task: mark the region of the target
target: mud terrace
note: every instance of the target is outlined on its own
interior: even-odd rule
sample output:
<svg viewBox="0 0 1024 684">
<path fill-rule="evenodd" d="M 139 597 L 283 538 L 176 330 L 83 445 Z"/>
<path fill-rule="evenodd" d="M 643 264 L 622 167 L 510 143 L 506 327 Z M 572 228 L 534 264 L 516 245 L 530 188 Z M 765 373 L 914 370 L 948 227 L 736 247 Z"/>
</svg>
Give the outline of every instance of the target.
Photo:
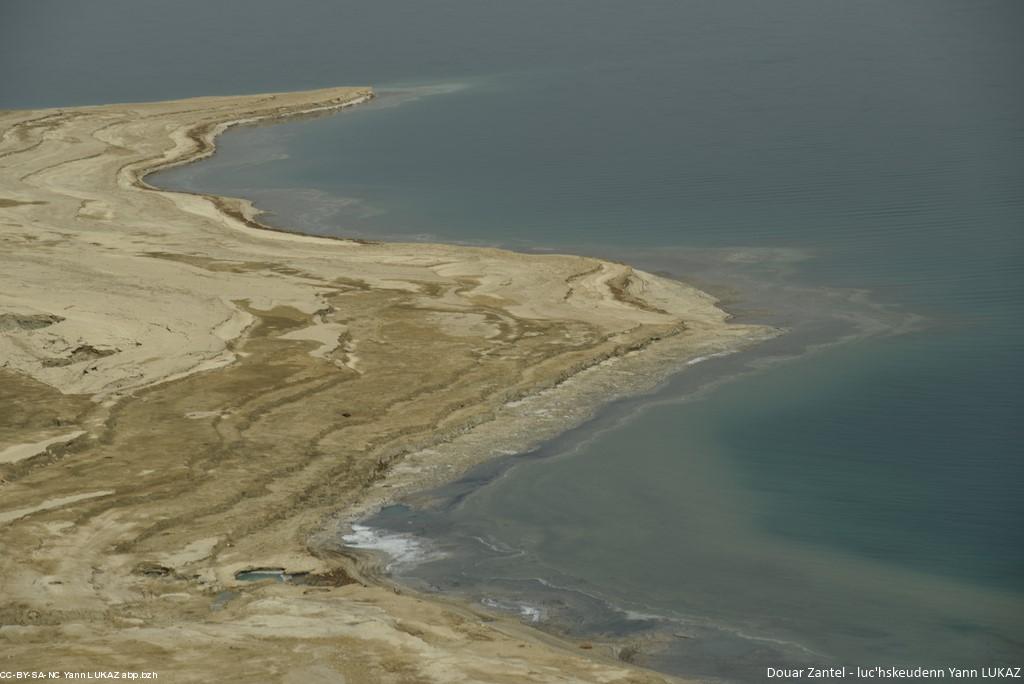
<svg viewBox="0 0 1024 684">
<path fill-rule="evenodd" d="M 0 671 L 156 671 L 161 681 L 400 682 L 660 682 L 668 679 L 616 660 L 614 645 L 566 643 L 484 610 L 404 593 L 376 576 L 374 560 L 342 547 L 339 536 L 355 516 L 403 492 L 454 476 L 501 446 L 522 444 L 559 428 L 522 408 L 542 403 L 565 407 L 566 420 L 631 383 L 643 385 L 676 362 L 738 348 L 770 333 L 762 328 L 730 324 L 710 296 L 683 284 L 595 259 L 429 244 L 389 244 L 315 238 L 264 229 L 245 200 L 159 191 L 142 180 L 148 172 L 212 155 L 215 136 L 231 125 L 340 109 L 372 98 L 369 88 L 341 88 L 308 92 L 0 113 L 0 586 Z M 276 567 L 302 581 L 239 582 L 238 571 Z"/>
</svg>

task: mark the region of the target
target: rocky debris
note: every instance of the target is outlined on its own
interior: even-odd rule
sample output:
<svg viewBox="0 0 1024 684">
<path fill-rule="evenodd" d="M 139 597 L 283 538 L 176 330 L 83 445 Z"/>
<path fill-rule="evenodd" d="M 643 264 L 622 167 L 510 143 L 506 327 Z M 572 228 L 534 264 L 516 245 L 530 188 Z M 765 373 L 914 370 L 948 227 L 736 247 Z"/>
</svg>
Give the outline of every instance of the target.
<svg viewBox="0 0 1024 684">
<path fill-rule="evenodd" d="M 28 314 L 2 313 L 0 316 L 0 333 L 7 332 L 12 332 L 41 329 L 65 320 L 63 317 L 52 314 Z"/>
<path fill-rule="evenodd" d="M 43 359 L 42 364 L 45 367 L 62 367 L 77 363 L 90 361 L 109 356 L 116 353 L 121 350 L 114 348 L 98 348 L 88 344 L 82 344 L 73 349 L 68 356 L 56 358 Z"/>
<path fill-rule="evenodd" d="M 171 568 L 156 563 L 144 562 L 139 564 L 134 568 L 133 573 L 149 577 L 168 577 L 174 574 Z"/>
</svg>

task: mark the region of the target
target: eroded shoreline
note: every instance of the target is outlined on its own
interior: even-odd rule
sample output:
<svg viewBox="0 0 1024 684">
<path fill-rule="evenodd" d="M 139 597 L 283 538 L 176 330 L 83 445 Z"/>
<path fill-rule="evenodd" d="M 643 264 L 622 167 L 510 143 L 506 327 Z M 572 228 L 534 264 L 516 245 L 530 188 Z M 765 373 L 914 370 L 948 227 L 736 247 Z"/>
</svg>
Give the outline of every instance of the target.
<svg viewBox="0 0 1024 684">
<path fill-rule="evenodd" d="M 688 286 L 593 258 L 530 255 L 462 246 L 361 243 L 262 230 L 253 207 L 243 200 L 160 191 L 144 183 L 146 173 L 211 155 L 215 137 L 230 125 L 342 108 L 373 96 L 367 88 L 2 113 L 0 299 L 4 421 L 0 426 L 0 449 L 42 443 L 42 451 L 0 465 L 3 548 L 21 550 L 0 560 L 5 595 L 0 636 L 19 668 L 152 669 L 182 681 L 293 673 L 344 675 L 348 681 L 563 681 L 657 681 L 664 678 L 598 657 L 576 655 L 508 620 L 484 622 L 464 608 L 363 584 L 348 559 L 318 543 L 339 507 L 347 521 L 401 492 L 450 478 L 493 453 L 565 428 L 565 417 L 543 426 L 516 401 L 570 403 L 585 412 L 615 391 L 693 357 L 740 348 L 772 332 L 761 326 L 732 325 L 710 297 Z M 234 574 L 252 567 L 279 567 L 315 578 L 311 585 L 240 584 Z"/>
</svg>

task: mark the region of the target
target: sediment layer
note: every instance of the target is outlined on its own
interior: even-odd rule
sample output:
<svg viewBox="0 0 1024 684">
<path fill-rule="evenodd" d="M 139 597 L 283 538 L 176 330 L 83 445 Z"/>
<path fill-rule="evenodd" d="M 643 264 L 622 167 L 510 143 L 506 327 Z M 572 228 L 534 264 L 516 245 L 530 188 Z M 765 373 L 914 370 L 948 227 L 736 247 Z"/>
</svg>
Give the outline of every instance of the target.
<svg viewBox="0 0 1024 684">
<path fill-rule="evenodd" d="M 161 191 L 144 183 L 147 172 L 211 155 L 215 137 L 230 125 L 343 108 L 372 98 L 369 88 L 341 88 L 306 92 L 0 113 L 0 634 L 5 670 L 156 671 L 164 681 L 533 682 L 655 682 L 665 678 L 615 661 L 597 649 L 581 652 L 508 620 L 370 583 L 350 556 L 329 544 L 326 523 L 356 514 L 400 491 L 459 474 L 511 435 L 516 444 L 557 427 L 513 407 L 547 401 L 595 403 L 604 387 L 615 392 L 623 369 L 643 378 L 691 357 L 732 350 L 769 334 L 764 328 L 731 324 L 710 296 L 683 284 L 600 260 L 431 244 L 385 244 L 311 237 L 260 229 L 255 209 L 244 200 Z M 238 582 L 236 572 L 261 566 L 305 574 L 303 584 Z"/>
</svg>

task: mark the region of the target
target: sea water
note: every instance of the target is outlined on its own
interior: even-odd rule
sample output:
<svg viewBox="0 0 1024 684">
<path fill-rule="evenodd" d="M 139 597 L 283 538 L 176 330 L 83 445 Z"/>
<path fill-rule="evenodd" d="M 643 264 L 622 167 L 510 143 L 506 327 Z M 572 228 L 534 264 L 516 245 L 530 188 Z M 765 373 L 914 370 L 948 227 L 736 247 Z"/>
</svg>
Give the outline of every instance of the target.
<svg viewBox="0 0 1024 684">
<path fill-rule="evenodd" d="M 586 423 L 533 451 L 483 465 L 461 481 L 383 511 L 354 531 L 349 543 L 395 547 L 394 576 L 426 590 L 449 592 L 562 632 L 636 641 L 638 662 L 681 674 L 758 682 L 768 668 L 825 664 L 946 667 L 1019 664 L 1024 657 L 1024 466 L 1021 449 L 1024 217 L 1024 106 L 1020 85 L 1022 6 L 1013 2 L 522 2 L 386 0 L 378 3 L 308 2 L 282 15 L 274 3 L 181 3 L 159 8 L 112 2 L 111 21 L 71 7 L 48 15 L 45 2 L 11 3 L 0 63 L 0 98 L 6 106 L 52 105 L 355 84 L 375 85 L 378 101 L 333 117 L 228 132 L 215 158 L 152 178 L 165 187 L 246 196 L 270 212 L 266 221 L 310 233 L 500 245 L 522 250 L 594 253 L 686 279 L 717 294 L 739 320 L 775 323 L 789 333 L 750 352 L 697 363 L 648 396 L 616 400 Z"/>
</svg>

